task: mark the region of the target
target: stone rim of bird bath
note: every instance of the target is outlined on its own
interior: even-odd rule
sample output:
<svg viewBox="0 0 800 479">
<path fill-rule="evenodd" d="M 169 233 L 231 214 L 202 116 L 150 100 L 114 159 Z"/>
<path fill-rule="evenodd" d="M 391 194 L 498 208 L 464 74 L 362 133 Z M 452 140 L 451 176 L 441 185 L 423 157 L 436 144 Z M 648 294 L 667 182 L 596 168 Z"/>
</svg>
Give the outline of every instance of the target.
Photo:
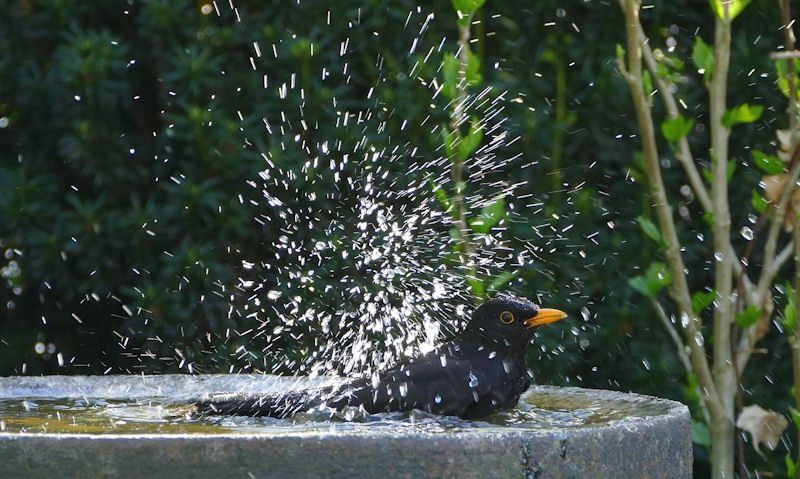
<svg viewBox="0 0 800 479">
<path fill-rule="evenodd" d="M 681 403 L 653 397 L 602 390 L 533 386 L 533 394 L 555 394 L 585 399 L 596 404 L 624 401 L 647 409 L 648 415 L 562 429 L 480 428 L 431 433 L 369 430 L 262 433 L 178 434 L 81 434 L 0 432 L 0 464 L 15 477 L 65 476 L 139 477 L 145 474 L 151 477 L 448 477 L 691 477 L 692 447 L 689 409 Z M 189 402 L 213 393 L 274 391 L 276 386 L 286 387 L 292 380 L 262 375 L 165 375 L 157 376 L 57 376 L 0 378 L 0 399 L 64 397 L 88 397 L 100 399 L 134 399 L 138 397 L 166 396 L 174 400 Z"/>
</svg>

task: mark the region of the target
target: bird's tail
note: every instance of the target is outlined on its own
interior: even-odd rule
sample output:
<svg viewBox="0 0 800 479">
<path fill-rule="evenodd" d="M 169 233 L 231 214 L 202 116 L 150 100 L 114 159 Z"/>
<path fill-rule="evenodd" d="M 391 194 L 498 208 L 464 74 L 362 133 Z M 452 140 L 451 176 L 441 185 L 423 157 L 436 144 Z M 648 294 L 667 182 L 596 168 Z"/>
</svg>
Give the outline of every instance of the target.
<svg viewBox="0 0 800 479">
<path fill-rule="evenodd" d="M 209 399 L 198 402 L 195 406 L 199 415 L 231 415 L 254 416 L 266 416 L 278 418 L 286 418 L 301 412 L 309 410 L 324 403 L 324 398 L 330 395 L 332 388 L 322 388 L 324 389 L 289 391 L 281 394 L 263 395 L 232 394 L 213 396 Z"/>
</svg>

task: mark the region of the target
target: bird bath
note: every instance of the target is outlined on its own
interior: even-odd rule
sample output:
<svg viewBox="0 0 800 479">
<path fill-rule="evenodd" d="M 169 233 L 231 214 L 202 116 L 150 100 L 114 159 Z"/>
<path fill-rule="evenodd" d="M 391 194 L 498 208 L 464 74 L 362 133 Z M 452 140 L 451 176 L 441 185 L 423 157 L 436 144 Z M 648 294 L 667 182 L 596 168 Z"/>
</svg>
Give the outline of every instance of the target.
<svg viewBox="0 0 800 479">
<path fill-rule="evenodd" d="M 690 477 L 692 450 L 688 409 L 681 403 L 639 395 L 588 389 L 534 386 L 524 395 L 516 409 L 499 413 L 478 422 L 421 413 L 361 416 L 350 411 L 333 417 L 322 413 L 302 414 L 290 420 L 242 417 L 192 417 L 192 402 L 210 393 L 233 392 L 261 393 L 299 386 L 296 379 L 254 375 L 66 376 L 0 378 L 0 461 L 3 477 L 316 477 Z"/>
</svg>

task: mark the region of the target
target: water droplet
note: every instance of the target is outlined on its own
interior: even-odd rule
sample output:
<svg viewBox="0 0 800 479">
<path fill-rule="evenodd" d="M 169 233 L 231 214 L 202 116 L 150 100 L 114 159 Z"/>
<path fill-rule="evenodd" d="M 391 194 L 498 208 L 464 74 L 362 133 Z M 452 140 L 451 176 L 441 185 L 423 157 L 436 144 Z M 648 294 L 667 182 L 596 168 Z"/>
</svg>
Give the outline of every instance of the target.
<svg viewBox="0 0 800 479">
<path fill-rule="evenodd" d="M 443 354 L 441 355 L 440 356 L 440 361 L 441 365 L 443 368 L 447 366 L 447 359 L 445 355 Z"/>
<path fill-rule="evenodd" d="M 506 374 L 508 374 L 511 370 L 513 365 L 511 361 L 507 359 L 504 359 L 502 362 L 503 368 Z"/>
<path fill-rule="evenodd" d="M 690 318 L 688 314 L 686 312 L 682 312 L 681 315 L 681 326 L 686 329 L 689 325 Z"/>
<path fill-rule="evenodd" d="M 407 383 L 404 382 L 399 385 L 399 392 L 401 397 L 405 398 L 407 395 L 408 390 L 408 386 Z"/>
<path fill-rule="evenodd" d="M 741 230 L 741 234 L 744 239 L 748 241 L 752 240 L 754 235 L 752 229 L 746 226 L 743 226 Z"/>
<path fill-rule="evenodd" d="M 442 402 L 442 398 L 441 396 L 437 394 L 434 398 L 434 401 L 436 404 L 440 404 Z"/>
<path fill-rule="evenodd" d="M 703 346 L 704 342 L 704 338 L 702 334 L 700 332 L 696 332 L 694 336 L 694 339 L 697 345 L 699 346 Z"/>
<path fill-rule="evenodd" d="M 722 252 L 718 251 L 714 254 L 715 261 L 720 262 L 724 260 L 724 255 Z"/>
<path fill-rule="evenodd" d="M 496 357 L 496 353 L 497 352 L 493 351 L 489 353 L 488 358 L 490 359 L 494 359 L 492 358 Z"/>
<path fill-rule="evenodd" d="M 470 371 L 469 376 L 469 387 L 474 388 L 478 386 L 479 382 L 477 378 L 473 373 L 474 372 Z"/>
<path fill-rule="evenodd" d="M 282 294 L 280 291 L 272 290 L 267 293 L 267 295 L 268 299 L 273 300 L 274 300 L 278 299 L 281 295 Z"/>
</svg>

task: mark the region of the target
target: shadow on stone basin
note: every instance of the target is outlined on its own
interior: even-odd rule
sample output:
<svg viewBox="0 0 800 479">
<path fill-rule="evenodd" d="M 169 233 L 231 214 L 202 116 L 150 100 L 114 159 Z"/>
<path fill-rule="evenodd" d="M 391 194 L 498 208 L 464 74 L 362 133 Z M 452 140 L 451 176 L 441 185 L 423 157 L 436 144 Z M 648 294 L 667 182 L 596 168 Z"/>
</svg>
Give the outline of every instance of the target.
<svg viewBox="0 0 800 479">
<path fill-rule="evenodd" d="M 518 407 L 479 421 L 468 421 L 419 413 L 361 416 L 306 414 L 290 420 L 227 417 L 197 418 L 190 414 L 192 402 L 211 393 L 271 392 L 313 385 L 310 381 L 255 375 L 156 376 L 65 376 L 0 378 L 0 462 L 11 477 L 72 476 L 115 477 L 399 477 L 689 477 L 691 473 L 691 439 L 688 409 L 680 403 L 638 395 L 596 390 L 534 386 L 526 394 Z"/>
</svg>

